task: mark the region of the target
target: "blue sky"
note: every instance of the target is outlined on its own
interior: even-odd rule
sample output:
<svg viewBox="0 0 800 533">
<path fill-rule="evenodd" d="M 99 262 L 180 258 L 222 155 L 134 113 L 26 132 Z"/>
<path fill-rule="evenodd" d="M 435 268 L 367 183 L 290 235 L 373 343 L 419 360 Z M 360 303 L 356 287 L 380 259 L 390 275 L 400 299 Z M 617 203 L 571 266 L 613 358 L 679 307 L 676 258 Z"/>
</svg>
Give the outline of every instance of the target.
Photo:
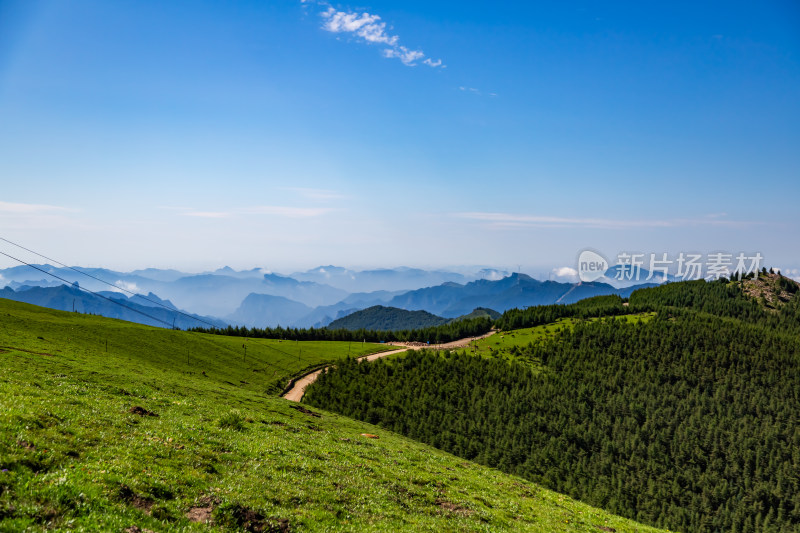
<svg viewBox="0 0 800 533">
<path fill-rule="evenodd" d="M 386 1 L 358 4 L 284 0 L 268 2 L 177 2 L 0 0 L 0 224 L 2 235 L 70 263 L 126 269 L 153 266 L 200 270 L 225 265 L 290 270 L 331 263 L 352 267 L 486 265 L 543 271 L 574 263 L 579 250 L 590 247 L 612 256 L 619 252 L 760 251 L 770 265 L 799 268 L 800 192 L 800 8 L 796 2 L 624 2 L 518 3 Z"/>
</svg>

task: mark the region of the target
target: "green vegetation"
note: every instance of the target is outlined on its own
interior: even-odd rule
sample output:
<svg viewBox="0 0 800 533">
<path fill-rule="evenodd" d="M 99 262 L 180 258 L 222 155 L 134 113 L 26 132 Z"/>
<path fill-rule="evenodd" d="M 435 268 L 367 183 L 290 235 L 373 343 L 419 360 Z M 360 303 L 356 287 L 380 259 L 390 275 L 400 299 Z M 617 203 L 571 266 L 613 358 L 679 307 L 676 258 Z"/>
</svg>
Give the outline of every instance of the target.
<svg viewBox="0 0 800 533">
<path fill-rule="evenodd" d="M 777 311 L 765 308 L 744 294 L 742 282 L 681 282 L 634 292 L 627 308 L 619 301 L 608 300 L 507 312 L 497 323 L 542 323 L 550 317 L 552 325 L 505 334 L 503 357 L 477 357 L 464 353 L 416 352 L 390 361 L 346 362 L 324 374 L 307 392 L 305 402 L 391 429 L 471 460 L 511 472 L 610 511 L 654 525 L 688 531 L 797 531 L 800 525 L 800 420 L 797 415 L 800 385 L 800 298 L 792 298 Z M 629 311 L 651 311 L 637 320 L 588 319 L 606 313 L 613 316 Z M 496 335 L 477 344 L 497 348 Z"/>
<path fill-rule="evenodd" d="M 346 355 L 348 344 L 258 341 L 158 329 L 102 318 L 66 313 L 0 300 L 0 532 L 51 530 L 116 531 L 494 531 L 520 530 L 546 532 L 655 531 L 538 487 L 530 482 L 460 459 L 367 424 L 309 409 L 263 393 L 306 364 Z M 351 343 L 351 356 L 380 348 Z M 293 361 L 301 349 L 303 361 Z"/>
<path fill-rule="evenodd" d="M 466 320 L 478 318 L 488 318 L 492 320 L 498 319 L 501 315 L 501 313 L 489 308 L 478 307 L 468 314 L 453 319 L 453 321 Z"/>
<path fill-rule="evenodd" d="M 563 330 L 572 328 L 582 319 L 567 318 L 557 319 L 554 323 L 521 329 L 508 331 L 502 331 L 492 336 L 470 342 L 469 349 L 471 353 L 489 356 L 519 358 L 523 353 L 525 348 L 530 348 L 547 340 L 553 339 Z M 650 320 L 655 316 L 655 312 L 615 316 L 614 319 L 635 323 Z M 585 319 L 591 321 L 601 320 L 599 317 Z"/>
<path fill-rule="evenodd" d="M 437 326 L 446 324 L 449 320 L 424 311 L 409 311 L 402 309 L 377 305 L 355 312 L 334 321 L 326 327 L 332 329 L 392 331 L 412 330 Z"/>
<path fill-rule="evenodd" d="M 144 358 L 150 367 L 164 373 L 164 378 L 178 383 L 204 373 L 216 381 L 258 392 L 280 392 L 291 376 L 350 356 L 355 357 L 388 349 L 388 347 L 370 343 L 316 341 L 306 342 L 226 337 L 163 329 L 143 328 L 138 324 L 88 315 L 50 310 L 0 299 L 3 303 L 0 313 L 2 324 L 0 347 L 6 349 L 21 347 L 34 352 L 49 353 L 80 367 L 87 364 L 98 365 L 105 370 L 136 374 Z"/>
<path fill-rule="evenodd" d="M 505 312 L 494 324 L 498 329 L 507 331 L 547 324 L 551 324 L 562 318 L 571 318 L 586 319 L 596 317 L 629 314 L 631 310 L 624 303 L 621 297 L 614 295 L 607 295 L 589 298 L 570 305 L 556 305 L 534 306 L 523 309 L 512 309 Z M 647 307 L 641 310 L 652 310 Z"/>
<path fill-rule="evenodd" d="M 478 318 L 452 321 L 442 325 L 415 329 L 387 331 L 364 329 L 351 330 L 345 329 L 317 328 L 253 328 L 228 326 L 227 328 L 197 328 L 191 331 L 227 336 L 242 336 L 252 338 L 281 339 L 307 341 L 312 340 L 374 342 L 418 342 L 445 343 L 468 337 L 481 335 L 491 330 L 492 320 L 487 317 Z"/>
</svg>

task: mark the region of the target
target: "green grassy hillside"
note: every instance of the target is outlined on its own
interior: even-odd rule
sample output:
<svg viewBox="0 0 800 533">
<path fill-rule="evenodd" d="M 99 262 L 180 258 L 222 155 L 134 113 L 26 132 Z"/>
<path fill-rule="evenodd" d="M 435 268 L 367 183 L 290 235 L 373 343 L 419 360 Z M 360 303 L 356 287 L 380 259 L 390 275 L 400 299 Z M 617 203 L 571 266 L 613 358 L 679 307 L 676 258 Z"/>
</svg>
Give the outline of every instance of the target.
<svg viewBox="0 0 800 533">
<path fill-rule="evenodd" d="M 498 357 L 503 356 L 509 358 L 518 358 L 526 347 L 540 344 L 556 337 L 558 333 L 573 328 L 577 323 L 598 321 L 600 317 L 594 317 L 586 319 L 562 318 L 552 323 L 509 331 L 502 331 L 492 336 L 473 341 L 470 345 L 470 350 L 474 353 Z M 646 322 L 650 320 L 655 316 L 654 312 L 615 316 L 613 319 L 626 321 L 631 323 Z"/>
<path fill-rule="evenodd" d="M 499 531 L 516 530 L 550 532 L 654 531 L 486 467 L 479 466 L 370 425 L 300 406 L 265 393 L 300 369 L 326 360 L 378 350 L 381 346 L 326 342 L 257 341 L 152 328 L 108 319 L 58 312 L 0 299 L 0 531 L 45 530 L 124 531 Z"/>
<path fill-rule="evenodd" d="M 378 344 L 319 341 L 302 342 L 207 335 L 198 333 L 146 327 L 133 323 L 90 315 L 57 311 L 0 299 L 0 348 L 19 348 L 58 356 L 58 361 L 72 365 L 77 369 L 89 369 L 123 375 L 138 375 L 148 380 L 155 371 L 166 381 L 178 385 L 198 376 L 211 379 L 200 380 L 213 389 L 232 385 L 256 392 L 279 392 L 293 374 L 349 356 L 354 357 L 388 349 Z M 147 374 L 140 374 L 143 364 L 147 365 Z"/>
</svg>

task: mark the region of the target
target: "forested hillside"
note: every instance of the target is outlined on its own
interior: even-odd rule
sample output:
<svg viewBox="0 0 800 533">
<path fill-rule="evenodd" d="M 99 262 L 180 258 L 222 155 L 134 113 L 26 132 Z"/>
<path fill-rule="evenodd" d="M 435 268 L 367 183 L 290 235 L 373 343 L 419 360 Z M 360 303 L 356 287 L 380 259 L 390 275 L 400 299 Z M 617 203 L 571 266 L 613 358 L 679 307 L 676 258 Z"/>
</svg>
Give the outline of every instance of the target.
<svg viewBox="0 0 800 533">
<path fill-rule="evenodd" d="M 418 329 L 392 330 L 359 329 L 351 330 L 339 328 L 253 328 L 228 326 L 227 328 L 195 328 L 191 331 L 230 336 L 293 340 L 326 340 L 380 342 L 400 341 L 404 342 L 411 341 L 437 343 L 444 343 L 472 336 L 478 336 L 491 330 L 492 320 L 487 316 L 477 318 L 450 321 L 443 325 L 425 327 Z"/>
<path fill-rule="evenodd" d="M 499 322 L 508 325 L 552 321 L 567 314 L 585 317 L 651 309 L 657 311 L 653 319 L 636 323 L 607 319 L 580 321 L 534 343 L 519 347 L 513 360 L 454 353 L 409 353 L 405 358 L 367 363 L 351 361 L 325 373 L 305 394 L 308 403 L 387 427 L 461 456 L 520 475 L 587 502 L 646 523 L 681 531 L 796 531 L 800 526 L 800 424 L 796 409 L 800 400 L 800 326 L 798 298 L 792 298 L 778 310 L 765 307 L 742 291 L 742 283 L 674 283 L 633 293 L 629 307 L 609 296 L 581 306 L 536 308 L 506 313 Z"/>
<path fill-rule="evenodd" d="M 449 322 L 449 320 L 424 311 L 409 311 L 402 309 L 377 305 L 355 312 L 331 322 L 326 328 L 333 329 L 362 330 L 372 330 L 389 331 L 418 329 L 438 326 Z"/>
</svg>

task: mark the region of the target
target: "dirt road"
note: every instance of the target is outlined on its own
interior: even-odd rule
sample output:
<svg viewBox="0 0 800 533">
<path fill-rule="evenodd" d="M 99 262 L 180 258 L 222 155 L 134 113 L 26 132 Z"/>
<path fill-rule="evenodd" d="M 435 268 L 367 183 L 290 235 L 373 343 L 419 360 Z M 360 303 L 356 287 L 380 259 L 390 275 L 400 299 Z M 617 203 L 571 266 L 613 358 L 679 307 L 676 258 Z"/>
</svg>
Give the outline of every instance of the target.
<svg viewBox="0 0 800 533">
<path fill-rule="evenodd" d="M 495 333 L 493 330 L 480 336 L 470 337 L 447 343 L 430 345 L 423 343 L 391 343 L 392 346 L 403 346 L 403 348 L 375 353 L 359 358 L 369 361 L 390 355 L 400 353 L 409 350 L 417 350 L 425 348 L 434 350 L 459 348 L 467 346 L 470 342 L 487 337 Z M 321 369 L 302 377 L 296 381 L 291 389 L 282 396 L 286 399 L 297 403 L 301 400 L 307 387 L 315 381 L 324 369 Z"/>
</svg>

